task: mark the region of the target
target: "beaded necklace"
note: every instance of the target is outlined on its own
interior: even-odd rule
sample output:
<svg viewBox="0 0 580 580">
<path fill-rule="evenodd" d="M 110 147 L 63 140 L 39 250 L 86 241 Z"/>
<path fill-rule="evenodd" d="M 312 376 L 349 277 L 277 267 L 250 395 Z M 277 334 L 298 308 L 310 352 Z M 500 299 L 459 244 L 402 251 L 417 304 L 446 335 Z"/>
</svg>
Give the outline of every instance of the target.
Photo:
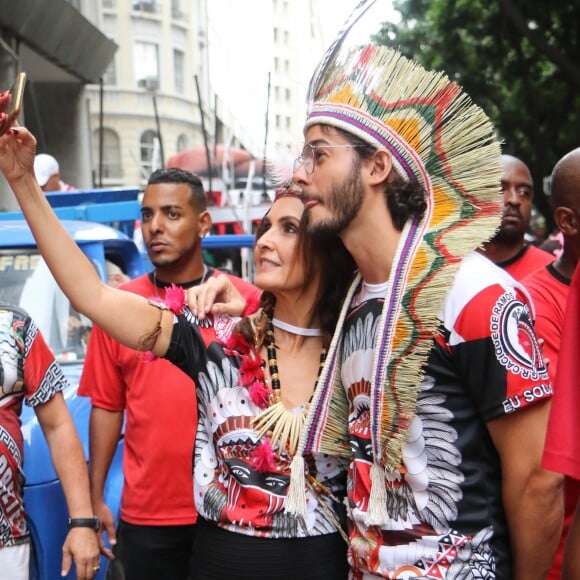
<svg viewBox="0 0 580 580">
<path fill-rule="evenodd" d="M 270 406 L 253 419 L 253 425 L 258 431 L 259 438 L 265 435 L 270 439 L 272 448 L 277 446 L 280 452 L 286 450 L 291 456 L 295 453 L 311 400 L 312 400 L 313 394 L 303 408 L 287 409 L 281 399 L 281 386 L 276 354 L 276 348 L 274 340 L 274 330 L 270 316 L 268 322 L 268 327 L 265 334 L 265 340 L 271 384 Z M 314 394 L 322 368 L 326 359 L 327 350 L 323 347 L 320 357 L 320 363 L 313 391 Z"/>
</svg>

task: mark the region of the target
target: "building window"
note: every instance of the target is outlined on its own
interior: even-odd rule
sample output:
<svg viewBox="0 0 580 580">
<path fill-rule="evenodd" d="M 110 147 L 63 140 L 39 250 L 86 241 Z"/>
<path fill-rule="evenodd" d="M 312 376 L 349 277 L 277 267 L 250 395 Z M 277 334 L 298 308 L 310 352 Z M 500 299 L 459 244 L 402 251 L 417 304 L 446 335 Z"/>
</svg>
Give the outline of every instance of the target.
<svg viewBox="0 0 580 580">
<path fill-rule="evenodd" d="M 281 118 L 279 114 L 276 114 L 275 119 L 275 125 L 278 130 L 280 127 L 281 122 Z"/>
<path fill-rule="evenodd" d="M 285 91 L 285 99 L 288 104 L 291 100 L 291 90 L 288 88 L 286 88 Z"/>
<path fill-rule="evenodd" d="M 276 27 L 274 27 L 273 32 L 274 42 L 277 42 L 278 40 L 278 28 Z"/>
<path fill-rule="evenodd" d="M 103 159 L 102 163 L 103 169 L 103 178 L 108 179 L 123 178 L 121 158 L 121 152 L 120 139 L 117 133 L 113 130 L 108 128 L 103 128 Z M 94 174 L 98 179 L 99 173 L 99 163 L 100 147 L 99 142 L 100 132 L 97 128 L 93 133 L 92 145 L 93 145 Z"/>
<path fill-rule="evenodd" d="M 117 0 L 102 0 L 102 5 L 103 9 L 108 10 L 115 9 L 117 6 Z"/>
<path fill-rule="evenodd" d="M 176 94 L 183 94 L 185 91 L 185 76 L 184 72 L 185 68 L 185 55 L 183 51 L 174 48 L 174 86 Z"/>
<path fill-rule="evenodd" d="M 156 13 L 159 9 L 158 4 L 156 0 L 133 0 L 132 5 L 132 10 L 137 11 L 148 13 Z"/>
<path fill-rule="evenodd" d="M 182 5 L 182 0 L 172 0 L 171 6 L 172 14 L 172 18 L 175 20 L 184 20 L 186 16 L 185 12 Z"/>
<path fill-rule="evenodd" d="M 286 119 L 286 129 L 291 129 L 291 117 L 287 116 Z"/>
<path fill-rule="evenodd" d="M 186 134 L 181 134 L 178 136 L 177 143 L 177 152 L 180 152 L 185 150 L 188 149 L 189 145 L 189 140 Z"/>
<path fill-rule="evenodd" d="M 137 85 L 148 90 L 157 90 L 159 86 L 159 61 L 158 44 L 136 41 L 134 45 L 134 68 Z"/>
</svg>

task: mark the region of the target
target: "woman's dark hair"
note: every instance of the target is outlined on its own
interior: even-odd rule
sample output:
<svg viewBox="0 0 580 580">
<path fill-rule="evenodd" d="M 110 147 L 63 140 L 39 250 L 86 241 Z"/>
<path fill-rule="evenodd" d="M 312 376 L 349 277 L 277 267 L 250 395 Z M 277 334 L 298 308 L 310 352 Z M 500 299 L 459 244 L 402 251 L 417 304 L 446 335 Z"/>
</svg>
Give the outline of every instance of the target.
<svg viewBox="0 0 580 580">
<path fill-rule="evenodd" d="M 413 177 L 405 181 L 396 171 L 392 171 L 385 184 L 385 193 L 387 205 L 395 228 L 401 231 L 409 218 L 422 219 L 427 206 L 426 199 L 426 192 L 417 179 Z M 355 152 L 361 159 L 368 159 L 376 152 L 377 148 L 349 132 L 332 127 L 355 147 Z"/>
<path fill-rule="evenodd" d="M 341 240 L 336 236 L 321 238 L 314 236 L 308 232 L 308 224 L 309 214 L 306 210 L 302 215 L 299 227 L 297 249 L 294 260 L 301 259 L 304 267 L 304 280 L 307 281 L 318 275 L 320 282 L 312 309 L 311 316 L 318 315 L 323 333 L 325 346 L 329 346 L 339 314 L 342 301 L 354 276 L 356 268 L 355 262 L 344 246 Z M 275 303 L 275 298 L 271 292 L 263 291 L 261 301 L 264 316 L 256 323 L 259 347 L 265 332 L 266 317 L 271 316 Z M 256 243 L 265 232 L 268 220 L 263 219 L 258 226 L 256 233 Z M 288 195 L 296 195 L 295 192 Z"/>
<path fill-rule="evenodd" d="M 329 345 L 337 323 L 341 306 L 352 281 L 357 268 L 354 260 L 343 244 L 342 240 L 337 236 L 312 239 L 312 254 L 320 274 L 320 282 L 314 307 L 320 318 L 321 326 L 325 336 L 325 345 Z"/>
</svg>

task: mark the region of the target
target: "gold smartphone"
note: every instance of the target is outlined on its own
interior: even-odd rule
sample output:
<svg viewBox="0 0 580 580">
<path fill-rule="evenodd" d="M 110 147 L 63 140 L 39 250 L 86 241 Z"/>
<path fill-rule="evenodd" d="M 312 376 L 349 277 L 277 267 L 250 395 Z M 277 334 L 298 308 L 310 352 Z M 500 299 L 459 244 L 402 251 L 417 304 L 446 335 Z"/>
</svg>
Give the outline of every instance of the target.
<svg viewBox="0 0 580 580">
<path fill-rule="evenodd" d="M 23 104 L 24 90 L 26 82 L 26 73 L 22 72 L 17 75 L 17 76 L 9 92 L 11 97 L 7 113 L 12 119 L 16 119 L 19 115 L 22 109 Z"/>
</svg>

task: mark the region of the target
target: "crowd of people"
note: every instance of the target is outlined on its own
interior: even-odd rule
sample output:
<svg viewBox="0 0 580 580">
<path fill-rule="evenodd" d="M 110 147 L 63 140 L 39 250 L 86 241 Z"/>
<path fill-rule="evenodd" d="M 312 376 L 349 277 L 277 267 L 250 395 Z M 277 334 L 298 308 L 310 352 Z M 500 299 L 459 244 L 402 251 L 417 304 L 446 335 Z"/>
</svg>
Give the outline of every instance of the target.
<svg viewBox="0 0 580 580">
<path fill-rule="evenodd" d="M 211 226 L 202 183 L 187 171 L 166 168 L 152 173 L 142 199 L 140 228 L 154 271 L 133 281 L 106 284 L 62 227 L 35 176 L 35 137 L 0 112 L 0 169 L 10 185 L 50 270 L 77 310 L 94 321 L 79 393 L 92 398 L 88 474 L 73 433 L 66 432 L 71 458 L 55 455 L 72 518 L 64 566 L 74 559 L 79 578 L 91 578 L 98 569 L 98 550 L 120 561 L 125 579 L 218 580 L 225 578 L 328 579 L 417 578 L 533 580 L 580 577 L 580 539 L 578 429 L 575 419 L 579 275 L 572 282 L 580 250 L 580 148 L 567 154 L 555 165 L 550 186 L 554 220 L 564 239 L 559 258 L 526 243 L 535 189 L 528 166 L 515 156 L 503 155 L 492 123 L 457 84 L 443 74 L 428 71 L 393 49 L 365 44 L 318 69 L 311 83 L 303 149 L 294 166 L 291 182 L 282 184 L 255 235 L 256 286 L 208 267 L 203 262 L 200 240 Z M 13 321 L 5 330 L 23 349 L 18 355 L 25 372 L 3 388 L 15 401 L 9 418 L 13 427 L 24 395 L 41 410 L 59 395 L 59 372 L 27 374 L 32 342 Z M 104 501 L 104 483 L 125 420 L 124 489 L 118 523 Z M 25 579 L 27 530 L 0 538 L 0 566 Z M 16 308 L 5 306 L 7 312 L 32 332 L 35 324 Z M 56 365 L 45 352 L 42 359 L 52 368 Z M 0 428 L 7 410 L 0 405 Z"/>
</svg>

